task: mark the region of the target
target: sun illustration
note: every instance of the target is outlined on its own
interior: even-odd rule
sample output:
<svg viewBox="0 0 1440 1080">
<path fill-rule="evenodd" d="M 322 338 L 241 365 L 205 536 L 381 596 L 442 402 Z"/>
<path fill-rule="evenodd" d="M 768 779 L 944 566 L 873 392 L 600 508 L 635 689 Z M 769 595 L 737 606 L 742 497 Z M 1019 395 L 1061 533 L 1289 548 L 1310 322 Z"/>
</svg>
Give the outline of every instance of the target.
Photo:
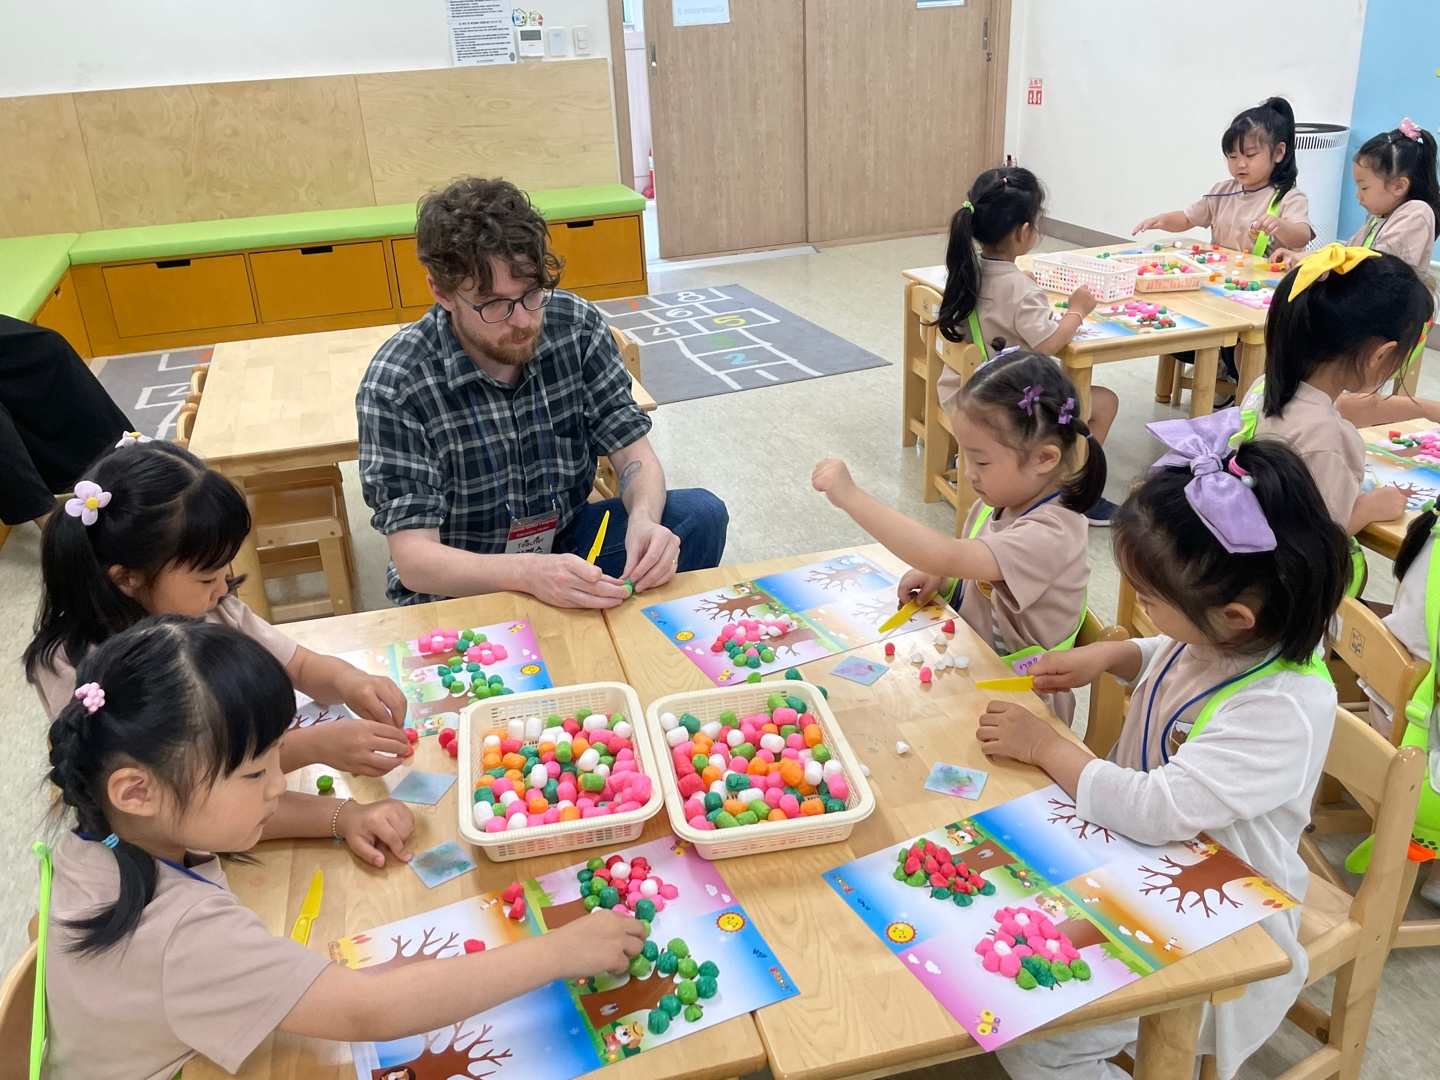
<svg viewBox="0 0 1440 1080">
<path fill-rule="evenodd" d="M 541 666 L 534 664 L 529 664 L 521 668 L 521 674 L 528 676 L 532 676 L 538 674 L 541 670 Z"/>
<path fill-rule="evenodd" d="M 737 933 L 746 926 L 746 919 L 737 911 L 727 911 L 719 916 L 716 924 L 719 929 L 727 933 Z"/>
<path fill-rule="evenodd" d="M 906 944 L 914 940 L 916 933 L 914 926 L 904 922 L 890 923 L 886 930 L 886 935 L 889 940 L 898 944 Z"/>
<path fill-rule="evenodd" d="M 675 636 L 675 640 L 683 642 L 692 640 L 695 636 L 694 632 L 689 630 L 685 630 L 678 632 Z"/>
</svg>

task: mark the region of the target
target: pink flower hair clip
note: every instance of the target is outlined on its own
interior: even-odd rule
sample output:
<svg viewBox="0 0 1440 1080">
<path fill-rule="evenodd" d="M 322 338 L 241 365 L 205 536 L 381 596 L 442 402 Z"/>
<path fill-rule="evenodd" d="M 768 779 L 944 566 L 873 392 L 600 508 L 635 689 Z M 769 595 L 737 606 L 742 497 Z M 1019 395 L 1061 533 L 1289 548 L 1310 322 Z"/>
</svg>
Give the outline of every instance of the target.
<svg viewBox="0 0 1440 1080">
<path fill-rule="evenodd" d="M 99 485 L 91 481 L 79 481 L 76 486 L 74 496 L 65 503 L 65 512 L 70 516 L 80 518 L 85 526 L 93 525 L 98 519 L 98 510 L 108 505 L 112 496 L 109 492 L 102 490 Z"/>
<path fill-rule="evenodd" d="M 88 714 L 92 715 L 99 709 L 105 705 L 105 693 L 102 687 L 96 682 L 89 682 L 77 688 L 74 693 L 74 697 L 82 702 Z"/>
<path fill-rule="evenodd" d="M 128 431 L 123 433 L 121 439 L 114 445 L 117 449 L 139 444 L 148 443 L 154 440 L 137 431 Z"/>
<path fill-rule="evenodd" d="M 1406 117 L 1398 124 L 1398 130 L 1407 137 L 1412 140 L 1418 141 L 1423 133 L 1423 129 L 1410 118 Z"/>
</svg>

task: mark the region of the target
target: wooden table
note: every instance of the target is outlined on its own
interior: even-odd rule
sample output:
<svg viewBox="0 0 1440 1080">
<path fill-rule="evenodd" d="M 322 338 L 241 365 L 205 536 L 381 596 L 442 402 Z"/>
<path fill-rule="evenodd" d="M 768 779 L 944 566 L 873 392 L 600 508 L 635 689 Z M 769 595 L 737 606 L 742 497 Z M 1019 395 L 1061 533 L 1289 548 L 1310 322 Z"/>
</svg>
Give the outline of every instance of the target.
<svg viewBox="0 0 1440 1080">
<path fill-rule="evenodd" d="M 215 347 L 189 447 L 213 468 L 234 480 L 271 471 L 330 465 L 358 459 L 358 421 L 354 402 L 362 378 L 378 348 L 401 328 L 396 324 L 330 332 L 222 343 Z M 238 595 L 262 618 L 271 619 L 253 532 L 233 561 L 233 573 L 247 575 Z M 652 413 L 657 404 L 632 376 L 632 392 L 641 409 Z"/>
<path fill-rule="evenodd" d="M 1418 513 L 1411 511 L 1392 521 L 1370 523 L 1356 536 L 1361 544 L 1392 560 L 1396 558 L 1409 526 Z M 1435 429 L 1436 425 L 1429 420 L 1418 419 L 1403 422 L 1360 429 L 1360 435 L 1367 445 L 1386 443 L 1388 431 L 1399 431 L 1406 434 Z"/>
<path fill-rule="evenodd" d="M 1010 674 L 995 654 L 960 622 L 949 651 L 970 656 L 970 674 L 941 674 L 928 690 L 919 684 L 913 666 L 901 662 L 869 688 L 827 675 L 836 660 L 817 661 L 802 668 L 809 681 L 826 685 L 830 702 L 856 754 L 870 769 L 878 806 L 845 843 L 725 860 L 719 868 L 797 983 L 801 995 L 755 1013 L 775 1080 L 882 1076 L 981 1053 L 973 1039 L 823 881 L 822 872 L 1046 785 L 1051 781 L 1037 768 L 983 758 L 975 740 L 975 718 L 993 694 L 975 691 L 972 679 Z M 1137 1015 L 1142 1018 L 1135 1076 L 1144 1080 L 1171 1080 L 1192 1073 L 1202 1002 L 1238 996 L 1246 984 L 1287 972 L 1290 960 L 1259 926 L 1253 926 L 1045 1027 L 1041 1036 Z M 707 679 L 648 622 L 638 602 L 605 613 L 628 678 L 646 704 L 665 693 L 710 688 Z M 826 558 L 820 554 L 684 574 L 644 598 L 647 606 Z M 984 768 L 990 775 L 981 800 L 964 804 L 922 788 L 930 768 L 937 761 Z M 933 653 L 929 635 L 921 633 L 896 642 L 901 656 L 916 648 Z M 866 557 L 898 571 L 902 566 L 879 546 L 860 549 Z M 872 644 L 858 653 L 884 663 L 882 646 Z M 1037 697 L 1004 695 L 1045 713 Z M 897 738 L 911 745 L 909 754 L 896 754 Z"/>
<path fill-rule="evenodd" d="M 324 954 L 329 941 L 577 863 L 595 851 L 559 853 L 516 862 L 494 863 L 477 854 L 478 869 L 434 889 L 427 889 L 412 871 L 395 861 L 381 871 L 357 861 L 345 846 L 319 840 L 262 842 L 254 851 L 261 865 L 226 868 L 233 891 L 278 935 L 289 936 L 315 869 L 324 870 L 324 897 L 310 940 L 310 949 Z M 285 632 L 313 651 L 337 653 L 409 639 L 430 628 L 484 625 L 522 616 L 529 619 L 556 684 L 622 680 L 622 671 L 604 621 L 598 613 L 558 611 L 516 594 L 495 594 L 286 625 Z M 764 1065 L 764 1052 L 752 1018 L 747 1014 L 591 1074 L 609 1080 L 721 1080 L 757 1070 Z M 278 1033 L 265 1040 L 237 1075 L 244 1080 L 291 1078 L 307 1080 L 354 1080 L 349 1045 Z M 409 804 L 418 825 L 410 849 L 419 852 L 447 839 L 457 839 L 457 785 L 434 807 Z M 456 765 L 431 737 L 419 741 L 415 765 L 429 771 L 455 773 Z M 385 797 L 386 790 L 378 778 L 349 778 L 354 794 L 364 802 Z M 226 1074 L 209 1061 L 197 1058 L 185 1067 L 185 1080 L 221 1080 Z M 669 836 L 668 820 L 663 811 L 652 820 L 639 843 Z"/>
</svg>

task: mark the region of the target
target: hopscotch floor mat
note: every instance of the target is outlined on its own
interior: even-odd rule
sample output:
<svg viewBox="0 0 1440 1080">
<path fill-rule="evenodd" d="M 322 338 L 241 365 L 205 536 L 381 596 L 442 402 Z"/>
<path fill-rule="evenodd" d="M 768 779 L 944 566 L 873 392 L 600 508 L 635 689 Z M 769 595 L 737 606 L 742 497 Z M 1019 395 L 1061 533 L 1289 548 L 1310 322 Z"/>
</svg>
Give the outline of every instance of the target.
<svg viewBox="0 0 1440 1080">
<path fill-rule="evenodd" d="M 644 389 L 661 404 L 798 381 L 889 365 L 888 361 L 734 284 L 608 301 L 597 304 L 610 325 L 629 331 L 640 343 Z"/>
<path fill-rule="evenodd" d="M 142 433 L 155 438 L 168 439 L 175 434 L 175 420 L 189 391 L 189 379 L 194 368 L 210 359 L 214 347 L 204 347 L 122 355 L 107 358 L 96 373 L 98 380 L 113 400 Z"/>
</svg>

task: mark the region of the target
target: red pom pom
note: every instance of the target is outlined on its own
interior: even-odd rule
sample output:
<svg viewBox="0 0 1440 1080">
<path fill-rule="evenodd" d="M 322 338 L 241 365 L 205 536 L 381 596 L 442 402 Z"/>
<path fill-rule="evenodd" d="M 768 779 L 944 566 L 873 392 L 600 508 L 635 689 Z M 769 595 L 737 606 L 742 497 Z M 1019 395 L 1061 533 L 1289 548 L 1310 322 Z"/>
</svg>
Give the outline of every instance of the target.
<svg viewBox="0 0 1440 1080">
<path fill-rule="evenodd" d="M 486 946 L 484 942 L 478 939 L 465 939 L 463 944 L 464 952 L 468 954 L 476 953 L 485 951 Z"/>
</svg>

